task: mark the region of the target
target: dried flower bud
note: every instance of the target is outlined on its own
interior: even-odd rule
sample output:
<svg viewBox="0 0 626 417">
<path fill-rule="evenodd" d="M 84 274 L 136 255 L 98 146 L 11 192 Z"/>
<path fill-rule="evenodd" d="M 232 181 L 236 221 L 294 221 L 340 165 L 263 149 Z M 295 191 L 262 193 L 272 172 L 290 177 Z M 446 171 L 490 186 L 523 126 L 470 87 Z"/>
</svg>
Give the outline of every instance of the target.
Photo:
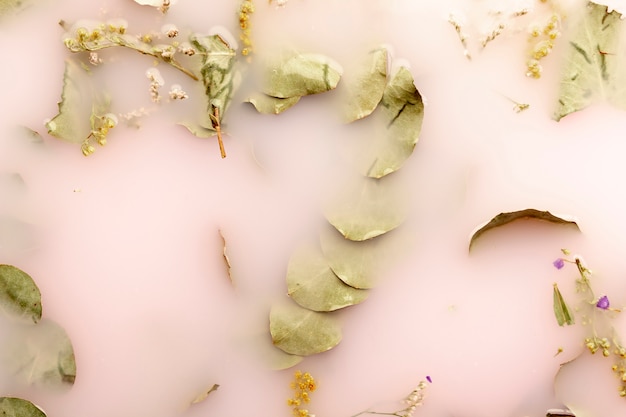
<svg viewBox="0 0 626 417">
<path fill-rule="evenodd" d="M 179 32 L 178 28 L 173 24 L 166 24 L 161 28 L 161 32 L 164 34 L 169 38 L 173 38 L 177 36 L 178 36 Z"/>
</svg>

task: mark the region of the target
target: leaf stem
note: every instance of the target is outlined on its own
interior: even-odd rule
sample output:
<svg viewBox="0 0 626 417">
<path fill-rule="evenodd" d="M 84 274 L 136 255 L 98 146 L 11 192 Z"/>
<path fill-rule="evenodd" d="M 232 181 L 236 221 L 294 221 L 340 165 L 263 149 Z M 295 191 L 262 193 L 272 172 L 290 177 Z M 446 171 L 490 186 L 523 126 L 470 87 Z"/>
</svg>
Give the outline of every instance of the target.
<svg viewBox="0 0 626 417">
<path fill-rule="evenodd" d="M 219 111 L 219 107 L 215 106 L 213 108 L 213 114 L 209 115 L 211 116 L 213 126 L 216 132 L 217 137 L 220 150 L 221 157 L 224 158 L 226 157 L 226 154 L 222 138 L 222 134 L 221 129 Z"/>
</svg>

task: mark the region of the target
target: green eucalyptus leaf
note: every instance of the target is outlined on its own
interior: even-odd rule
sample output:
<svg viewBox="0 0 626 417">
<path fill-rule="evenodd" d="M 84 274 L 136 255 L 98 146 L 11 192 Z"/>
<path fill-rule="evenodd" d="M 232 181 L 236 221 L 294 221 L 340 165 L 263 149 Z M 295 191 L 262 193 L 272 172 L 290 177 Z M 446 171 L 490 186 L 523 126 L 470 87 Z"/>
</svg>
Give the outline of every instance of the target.
<svg viewBox="0 0 626 417">
<path fill-rule="evenodd" d="M 348 187 L 335 197 L 326 209 L 325 214 L 328 221 L 347 239 L 355 241 L 364 241 L 386 233 L 398 227 L 405 219 L 407 210 L 406 201 L 400 198 L 397 189 L 383 179 L 378 180 L 362 176 L 357 183 Z"/>
<path fill-rule="evenodd" d="M 561 77 L 558 105 L 554 117 L 557 121 L 569 114 L 583 109 L 598 100 L 604 100 L 619 108 L 626 109 L 626 53 L 622 44 L 622 32 L 624 24 L 621 14 L 616 11 L 608 13 L 607 6 L 589 2 L 581 22 L 575 26 L 575 32 L 569 43 L 565 64 Z"/>
<path fill-rule="evenodd" d="M 382 129 L 377 129 L 373 137 L 359 151 L 359 158 L 361 162 L 361 169 L 365 175 L 375 178 L 380 178 L 398 170 L 411 155 L 419 138 L 424 114 L 424 107 L 421 95 L 415 87 L 411 73 L 406 67 L 400 67 L 391 78 L 384 91 L 383 96 L 377 111 L 371 116 L 375 117 L 375 122 L 382 125 Z"/>
<path fill-rule="evenodd" d="M 556 283 L 553 283 L 553 308 L 556 320 L 560 327 L 565 324 L 570 325 L 574 324 L 574 319 L 567 306 L 560 292 Z"/>
<path fill-rule="evenodd" d="M 289 262 L 287 273 L 287 279 L 288 295 L 301 306 L 314 311 L 332 311 L 360 303 L 368 297 L 368 291 L 351 287 L 338 278 L 329 266 L 321 251 L 317 248 L 311 247 L 300 247 L 292 256 Z"/>
<path fill-rule="evenodd" d="M 33 279 L 25 272 L 14 266 L 1 264 L 0 267 L 0 308 L 14 317 L 30 320 L 36 323 L 41 319 L 42 311 L 41 298 L 41 294 Z"/>
<path fill-rule="evenodd" d="M 266 114 L 279 114 L 294 106 L 299 101 L 301 97 L 297 96 L 286 98 L 273 97 L 262 93 L 258 93 L 249 97 L 246 101 L 252 104 L 259 113 Z"/>
<path fill-rule="evenodd" d="M 22 9 L 32 1 L 24 0 L 0 0 L 0 17 L 2 17 L 18 11 Z"/>
<path fill-rule="evenodd" d="M 264 94 L 274 97 L 283 98 L 298 97 L 325 92 L 336 88 L 341 77 L 342 69 L 337 63 L 322 55 L 293 53 L 283 58 L 272 61 L 266 77 L 266 84 L 263 89 Z"/>
<path fill-rule="evenodd" d="M 0 415 L 4 417 L 46 417 L 46 414 L 39 408 L 29 401 L 20 398 L 8 397 L 0 397 Z"/>
<path fill-rule="evenodd" d="M 270 331 L 274 345 L 285 352 L 294 355 L 306 356 L 326 351 L 336 346 L 341 340 L 342 336 L 340 326 L 336 318 L 329 313 L 324 313 L 312 311 L 293 303 L 275 304 L 270 311 Z"/>
<path fill-rule="evenodd" d="M 520 219 L 534 219 L 546 221 L 557 224 L 561 224 L 574 226 L 578 230 L 580 230 L 575 220 L 565 218 L 562 216 L 557 216 L 547 211 L 542 211 L 535 209 L 525 209 L 512 212 L 504 212 L 497 215 L 487 222 L 477 227 L 471 235 L 469 247 L 470 251 L 476 241 L 481 235 L 490 230 L 507 224 Z"/>
<path fill-rule="evenodd" d="M 351 122 L 365 117 L 371 114 L 382 99 L 387 81 L 388 51 L 384 48 L 380 48 L 369 52 L 367 61 L 363 64 L 362 69 L 354 78 L 345 77 L 343 86 L 347 92 L 343 98 L 345 105 L 344 116 L 346 122 Z"/>
<path fill-rule="evenodd" d="M 64 329 L 57 324 L 49 320 L 42 320 L 37 325 L 15 324 L 11 327 L 10 334 L 3 342 L 2 359 L 2 372 L 6 372 L 10 376 L 16 377 L 25 384 L 30 385 L 64 386 L 73 385 L 76 375 L 76 364 L 72 344 Z"/>
</svg>

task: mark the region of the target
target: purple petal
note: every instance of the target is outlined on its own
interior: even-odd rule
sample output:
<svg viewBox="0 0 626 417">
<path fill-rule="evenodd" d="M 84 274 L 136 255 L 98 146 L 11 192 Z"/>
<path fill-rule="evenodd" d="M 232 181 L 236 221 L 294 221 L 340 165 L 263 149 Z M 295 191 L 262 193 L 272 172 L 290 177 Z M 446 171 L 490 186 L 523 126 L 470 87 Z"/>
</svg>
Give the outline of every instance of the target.
<svg viewBox="0 0 626 417">
<path fill-rule="evenodd" d="M 609 308 L 610 305 L 609 300 L 607 296 L 601 296 L 596 304 L 596 307 L 600 308 L 605 310 Z"/>
<path fill-rule="evenodd" d="M 430 383 L 432 383 L 432 380 L 430 376 L 426 376 L 427 381 Z"/>
<path fill-rule="evenodd" d="M 564 267 L 565 262 L 563 258 L 557 258 L 553 263 L 553 264 L 555 268 L 560 269 Z"/>
</svg>

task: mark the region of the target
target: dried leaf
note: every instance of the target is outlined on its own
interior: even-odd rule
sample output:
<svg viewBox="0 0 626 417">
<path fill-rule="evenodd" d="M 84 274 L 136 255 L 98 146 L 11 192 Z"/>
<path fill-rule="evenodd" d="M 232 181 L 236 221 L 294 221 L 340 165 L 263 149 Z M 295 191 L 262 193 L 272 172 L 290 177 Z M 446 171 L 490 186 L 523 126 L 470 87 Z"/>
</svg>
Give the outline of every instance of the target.
<svg viewBox="0 0 626 417">
<path fill-rule="evenodd" d="M 219 384 L 213 384 L 212 387 L 198 395 L 194 400 L 192 400 L 191 404 L 196 404 L 201 402 L 205 400 L 212 392 L 217 390 L 219 388 Z"/>
<path fill-rule="evenodd" d="M 302 98 L 298 96 L 287 98 L 279 98 L 266 95 L 267 94 L 259 93 L 251 96 L 245 101 L 252 104 L 259 113 L 266 114 L 280 114 L 293 106 Z"/>
<path fill-rule="evenodd" d="M 570 220 L 564 217 L 554 215 L 548 211 L 542 211 L 534 209 L 525 209 L 520 211 L 510 212 L 504 212 L 497 215 L 488 222 L 477 227 L 472 234 L 469 247 L 470 250 L 477 239 L 484 233 L 494 228 L 499 227 L 520 219 L 536 219 L 558 224 L 573 225 L 578 230 L 580 230 L 575 220 Z"/>
<path fill-rule="evenodd" d="M 385 48 L 380 48 L 369 52 L 367 61 L 363 64 L 363 70 L 353 78 L 346 78 L 344 86 L 347 93 L 343 100 L 346 105 L 345 111 L 345 122 L 351 122 L 365 117 L 371 114 L 382 99 L 387 80 L 388 53 Z"/>
<path fill-rule="evenodd" d="M 39 408 L 27 400 L 11 397 L 0 397 L 0 415 L 7 417 L 46 417 L 46 414 Z"/>
<path fill-rule="evenodd" d="M 219 228 L 218 231 L 223 244 L 223 257 L 225 264 L 229 280 L 230 280 L 231 284 L 235 285 L 234 284 L 231 273 L 231 264 L 229 258 L 227 254 L 226 245 L 226 241 L 221 230 Z"/>
<path fill-rule="evenodd" d="M 553 307 L 555 316 L 559 326 L 563 326 L 565 324 L 570 325 L 574 324 L 574 319 L 569 310 L 560 292 L 556 283 L 553 283 Z"/>
<path fill-rule="evenodd" d="M 20 0 L 0 0 L 0 17 L 2 17 L 18 11 L 22 9 L 32 1 Z"/>
<path fill-rule="evenodd" d="M 301 247 L 293 254 L 288 265 L 287 277 L 288 295 L 301 306 L 314 311 L 332 311 L 360 303 L 366 299 L 368 295 L 367 290 L 356 289 L 346 284 L 336 276 L 329 266 L 326 260 L 319 249 L 312 247 Z"/>
<path fill-rule="evenodd" d="M 598 100 L 604 100 L 619 108 L 626 109 L 626 72 L 624 68 L 626 64 L 626 53 L 624 49 L 621 34 L 624 23 L 621 19 L 622 15 L 616 11 L 608 12 L 606 6 L 589 2 L 581 21 L 576 26 L 576 31 L 569 43 L 569 50 L 567 54 L 565 67 L 562 73 L 558 105 L 554 117 L 557 121 L 569 114 L 583 109 Z"/>
<path fill-rule="evenodd" d="M 0 307 L 12 316 L 24 319 L 31 320 L 36 323 L 41 319 L 42 312 L 41 299 L 41 294 L 33 279 L 25 272 L 11 265 L 0 265 Z"/>
<path fill-rule="evenodd" d="M 298 97 L 325 92 L 336 88 L 341 76 L 342 69 L 338 64 L 323 55 L 294 53 L 271 63 L 266 76 L 266 84 L 263 89 L 264 94 L 274 97 L 283 98 Z"/>
<path fill-rule="evenodd" d="M 367 145 L 359 149 L 362 170 L 364 174 L 373 178 L 380 178 L 398 170 L 411 155 L 419 138 L 424 114 L 424 105 L 420 94 L 414 85 L 413 78 L 409 70 L 404 67 L 400 67 L 391 78 L 385 89 L 380 105 L 372 117 L 383 126 L 383 130 L 377 130 Z"/>
<path fill-rule="evenodd" d="M 337 196 L 326 210 L 326 218 L 345 238 L 355 241 L 363 241 L 384 234 L 400 225 L 406 216 L 406 202 L 401 200 L 395 188 L 382 180 L 378 180 L 362 177 L 356 185 L 350 187 Z"/>
<path fill-rule="evenodd" d="M 270 314 L 270 331 L 274 345 L 289 354 L 305 356 L 326 351 L 336 346 L 342 338 L 340 325 L 336 319 L 328 313 L 315 312 L 291 303 L 273 305 Z"/>
<path fill-rule="evenodd" d="M 52 321 L 44 319 L 35 325 L 29 324 L 14 324 L 11 328 L 10 334 L 4 341 L 2 356 L 2 371 L 11 376 L 16 376 L 24 383 L 30 385 L 40 385 L 56 386 L 73 385 L 76 375 L 76 364 L 72 344 L 64 329 Z"/>
</svg>

